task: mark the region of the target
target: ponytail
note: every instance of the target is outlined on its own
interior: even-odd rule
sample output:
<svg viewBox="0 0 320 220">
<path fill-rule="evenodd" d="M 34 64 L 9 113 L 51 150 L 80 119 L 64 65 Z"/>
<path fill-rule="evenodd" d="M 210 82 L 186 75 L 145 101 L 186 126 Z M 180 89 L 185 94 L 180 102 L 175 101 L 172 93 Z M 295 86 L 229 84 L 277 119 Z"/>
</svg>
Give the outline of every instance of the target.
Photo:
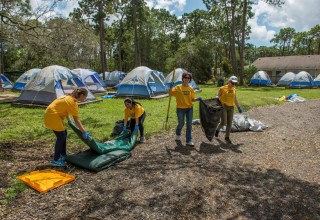
<svg viewBox="0 0 320 220">
<path fill-rule="evenodd" d="M 80 99 L 78 98 L 82 95 L 86 96 L 88 95 L 88 91 L 84 88 L 78 88 L 74 90 L 71 94 L 72 97 L 76 99 Z"/>
</svg>

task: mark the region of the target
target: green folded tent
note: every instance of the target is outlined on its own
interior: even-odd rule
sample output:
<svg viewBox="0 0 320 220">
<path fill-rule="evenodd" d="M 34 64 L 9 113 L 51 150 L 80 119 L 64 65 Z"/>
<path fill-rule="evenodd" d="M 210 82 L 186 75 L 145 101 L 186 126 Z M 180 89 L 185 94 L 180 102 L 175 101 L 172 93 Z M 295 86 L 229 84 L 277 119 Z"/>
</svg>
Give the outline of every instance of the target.
<svg viewBox="0 0 320 220">
<path fill-rule="evenodd" d="M 127 159 L 131 156 L 131 152 L 123 150 L 117 150 L 104 154 L 99 154 L 91 150 L 88 150 L 77 154 L 71 155 L 66 158 L 66 161 L 77 166 L 93 171 L 99 172 L 119 162 L 123 161 Z"/>
<path fill-rule="evenodd" d="M 72 122 L 68 124 L 71 126 L 71 127 L 82 141 L 87 145 L 94 151 L 100 154 L 104 154 L 112 151 L 119 150 L 123 150 L 130 151 L 134 148 L 137 138 L 137 133 L 136 131 L 131 134 L 130 130 L 123 132 L 114 139 L 106 142 L 96 142 L 92 136 L 90 136 L 86 139 L 82 138 L 82 133 L 76 125 Z"/>
<path fill-rule="evenodd" d="M 131 155 L 131 151 L 134 147 L 137 139 L 137 132 L 133 132 L 132 134 L 130 130 L 123 132 L 119 135 L 113 140 L 109 141 L 103 143 L 95 141 L 93 137 L 89 136 L 86 140 L 82 137 L 82 133 L 76 125 L 72 121 L 69 124 L 73 130 L 84 143 L 89 146 L 90 150 L 85 151 L 77 154 L 71 155 L 65 159 L 66 161 L 80 167 L 94 171 L 100 171 L 109 167 L 130 157 Z"/>
</svg>

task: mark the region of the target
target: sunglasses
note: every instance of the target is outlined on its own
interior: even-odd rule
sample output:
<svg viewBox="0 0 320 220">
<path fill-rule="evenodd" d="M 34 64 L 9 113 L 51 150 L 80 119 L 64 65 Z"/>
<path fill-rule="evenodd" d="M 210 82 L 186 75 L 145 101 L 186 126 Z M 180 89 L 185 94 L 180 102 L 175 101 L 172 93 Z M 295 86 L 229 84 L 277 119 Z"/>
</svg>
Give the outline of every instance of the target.
<svg viewBox="0 0 320 220">
<path fill-rule="evenodd" d="M 192 79 L 189 77 L 183 77 L 186 79 Z"/>
</svg>

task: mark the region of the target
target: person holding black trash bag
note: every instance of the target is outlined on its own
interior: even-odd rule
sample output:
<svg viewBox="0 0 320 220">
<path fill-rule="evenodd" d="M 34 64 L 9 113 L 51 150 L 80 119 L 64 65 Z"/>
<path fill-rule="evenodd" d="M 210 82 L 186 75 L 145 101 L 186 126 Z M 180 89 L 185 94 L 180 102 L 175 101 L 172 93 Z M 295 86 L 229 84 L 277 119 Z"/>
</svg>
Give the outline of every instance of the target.
<svg viewBox="0 0 320 220">
<path fill-rule="evenodd" d="M 184 121 L 186 117 L 186 145 L 192 146 L 193 148 L 194 144 L 192 141 L 192 130 L 193 108 L 193 102 L 198 101 L 202 99 L 201 97 L 195 98 L 195 94 L 194 90 L 189 84 L 190 80 L 191 82 L 192 77 L 191 73 L 186 72 L 182 74 L 182 84 L 173 87 L 174 83 L 172 82 L 171 81 L 170 88 L 170 93 L 171 95 L 176 97 L 176 111 L 178 120 L 178 124 L 176 128 L 176 141 L 180 141 L 181 139 L 181 132 L 183 127 L 185 123 Z"/>
<path fill-rule="evenodd" d="M 145 142 L 144 131 L 144 126 L 143 124 L 146 117 L 146 114 L 144 109 L 140 103 L 135 101 L 131 98 L 126 98 L 124 101 L 125 108 L 124 113 L 124 125 L 123 130 L 124 132 L 127 128 L 128 117 L 130 120 L 129 124 L 131 132 L 140 130 L 140 142 L 143 143 Z"/>
<path fill-rule="evenodd" d="M 235 85 L 236 85 L 238 81 L 236 76 L 231 76 L 229 79 L 228 83 L 220 88 L 218 92 L 218 97 L 223 107 L 223 111 L 221 115 L 221 120 L 217 128 L 215 133 L 215 137 L 218 138 L 220 129 L 224 126 L 226 125 L 226 129 L 225 140 L 227 143 L 232 144 L 232 142 L 230 138 L 231 128 L 233 119 L 234 111 L 234 106 L 236 105 L 240 114 L 242 113 L 242 109 L 239 104 L 237 99 Z"/>
<path fill-rule="evenodd" d="M 68 121 L 70 121 L 70 115 L 72 115 L 75 123 L 78 127 L 82 133 L 83 138 L 87 139 L 89 135 L 85 130 L 79 118 L 78 107 L 78 101 L 84 101 L 88 95 L 88 91 L 84 88 L 76 88 L 72 93 L 65 96 L 60 97 L 56 99 L 49 105 L 45 111 L 44 118 L 44 122 L 45 126 L 53 131 L 56 136 L 54 159 L 50 161 L 50 164 L 54 166 L 65 166 L 67 165 L 64 160 L 67 156 L 66 151 L 66 147 L 67 131 L 65 127 L 64 118 L 67 118 Z"/>
</svg>

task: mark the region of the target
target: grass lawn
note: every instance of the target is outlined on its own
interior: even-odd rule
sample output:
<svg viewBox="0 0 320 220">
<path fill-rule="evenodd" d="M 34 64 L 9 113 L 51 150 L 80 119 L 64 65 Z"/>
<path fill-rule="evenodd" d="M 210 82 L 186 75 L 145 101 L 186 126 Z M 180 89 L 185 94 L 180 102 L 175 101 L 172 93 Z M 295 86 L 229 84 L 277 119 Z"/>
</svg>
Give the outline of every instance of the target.
<svg viewBox="0 0 320 220">
<path fill-rule="evenodd" d="M 51 130 L 44 128 L 43 121 L 44 109 L 38 108 L 33 109 L 29 108 L 23 108 L 13 107 L 9 104 L 0 104 L 0 142 L 16 141 L 20 142 L 27 141 L 42 141 L 54 143 L 55 138 Z M 80 118 L 86 130 L 98 141 L 105 141 L 111 138 L 110 135 L 117 120 L 123 119 L 123 112 L 124 108 L 123 99 L 103 99 L 102 102 L 87 105 L 80 108 Z M 265 87 L 237 87 L 239 104 L 243 107 L 244 112 L 256 106 L 262 106 L 276 104 L 282 104 L 274 98 L 286 96 L 296 92 L 298 95 L 307 99 L 320 99 L 320 89 L 292 89 Z M 144 99 L 138 100 L 146 110 L 147 116 L 145 123 L 146 138 L 158 133 L 164 133 L 164 126 L 166 119 L 169 97 L 161 99 Z M 204 99 L 214 98 L 218 92 L 218 87 L 211 85 L 198 85 L 203 90 L 195 95 L 200 96 Z M 171 98 L 171 106 L 169 114 L 169 128 L 174 129 L 177 122 L 175 112 L 175 98 Z M 73 132 L 69 127 L 68 132 L 68 145 L 77 145 L 82 144 Z M 198 103 L 194 103 L 194 119 L 199 118 L 199 114 Z"/>
</svg>

